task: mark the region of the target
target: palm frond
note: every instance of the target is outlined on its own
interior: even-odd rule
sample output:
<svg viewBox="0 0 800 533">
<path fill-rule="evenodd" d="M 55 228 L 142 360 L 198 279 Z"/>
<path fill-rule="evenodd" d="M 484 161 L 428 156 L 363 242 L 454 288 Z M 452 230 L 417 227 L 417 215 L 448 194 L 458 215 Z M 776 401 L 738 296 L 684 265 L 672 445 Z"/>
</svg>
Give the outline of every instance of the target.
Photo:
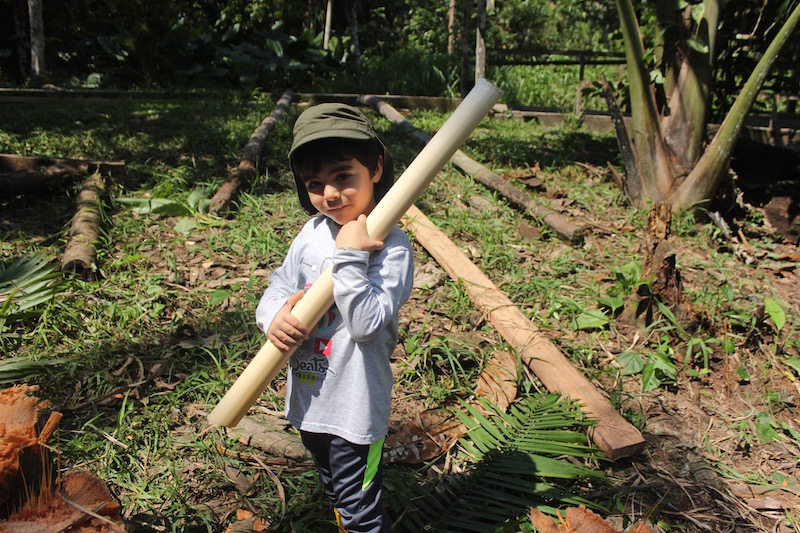
<svg viewBox="0 0 800 533">
<path fill-rule="evenodd" d="M 559 507 L 584 505 L 589 508 L 600 509 L 599 505 L 569 491 L 569 484 L 582 480 L 602 481 L 606 478 L 600 471 L 580 463 L 567 461 L 564 457 L 578 458 L 590 462 L 602 461 L 602 452 L 588 444 L 584 430 L 593 423 L 584 417 L 577 405 L 556 395 L 549 394 L 529 397 L 513 405 L 506 414 L 486 400 L 481 401 L 483 411 L 464 403 L 467 412 L 456 414 L 470 431 L 459 443 L 466 456 L 475 461 L 466 471 L 457 475 L 450 475 L 422 484 L 410 482 L 400 483 L 387 479 L 386 487 L 399 504 L 395 512 L 405 509 L 396 526 L 396 531 L 469 531 L 482 532 L 495 531 L 499 524 L 526 514 L 531 505 L 554 515 Z"/>
<path fill-rule="evenodd" d="M 18 258 L 7 266 L 0 263 L 0 330 L 3 324 L 17 322 L 38 315 L 37 307 L 53 298 L 65 290 L 65 285 L 57 279 L 60 274 L 48 258 L 32 256 Z"/>
</svg>

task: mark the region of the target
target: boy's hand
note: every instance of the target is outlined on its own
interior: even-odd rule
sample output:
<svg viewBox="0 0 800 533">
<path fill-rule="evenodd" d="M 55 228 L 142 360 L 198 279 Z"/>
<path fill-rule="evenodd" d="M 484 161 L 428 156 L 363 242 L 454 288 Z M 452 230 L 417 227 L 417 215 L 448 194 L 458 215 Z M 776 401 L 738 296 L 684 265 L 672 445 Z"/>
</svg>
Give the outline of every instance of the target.
<svg viewBox="0 0 800 533">
<path fill-rule="evenodd" d="M 304 291 L 299 291 L 288 298 L 286 303 L 278 312 L 267 330 L 268 339 L 281 351 L 285 351 L 298 346 L 310 336 L 311 332 L 302 322 L 291 314 L 291 311 L 295 305 L 304 295 Z"/>
<path fill-rule="evenodd" d="M 343 225 L 338 234 L 336 240 L 336 248 L 355 248 L 364 251 L 371 251 L 383 248 L 384 242 L 372 239 L 367 232 L 366 215 L 362 214 L 357 219 Z"/>
</svg>

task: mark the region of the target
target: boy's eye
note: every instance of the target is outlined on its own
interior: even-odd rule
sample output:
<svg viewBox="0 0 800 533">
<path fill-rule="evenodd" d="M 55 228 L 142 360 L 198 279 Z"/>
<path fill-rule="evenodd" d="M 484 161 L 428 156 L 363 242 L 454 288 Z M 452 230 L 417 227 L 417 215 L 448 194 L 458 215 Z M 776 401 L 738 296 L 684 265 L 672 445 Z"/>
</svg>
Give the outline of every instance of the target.
<svg viewBox="0 0 800 533">
<path fill-rule="evenodd" d="M 322 184 L 318 181 L 314 180 L 313 181 L 309 181 L 304 184 L 309 191 L 318 189 L 321 185 Z"/>
<path fill-rule="evenodd" d="M 337 176 L 337 180 L 341 182 L 346 181 L 351 178 L 352 175 L 348 173 L 342 173 L 338 175 Z"/>
</svg>

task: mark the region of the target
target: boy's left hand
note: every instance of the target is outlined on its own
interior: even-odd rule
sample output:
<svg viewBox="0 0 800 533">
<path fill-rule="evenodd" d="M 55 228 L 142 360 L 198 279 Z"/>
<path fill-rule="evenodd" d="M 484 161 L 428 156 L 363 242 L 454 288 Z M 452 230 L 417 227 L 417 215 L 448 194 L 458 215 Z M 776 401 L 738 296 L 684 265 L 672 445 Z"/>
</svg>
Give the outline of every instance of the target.
<svg viewBox="0 0 800 533">
<path fill-rule="evenodd" d="M 370 237 L 368 233 L 366 224 L 367 216 L 361 213 L 358 218 L 343 225 L 338 234 L 336 240 L 336 248 L 356 248 L 363 251 L 371 251 L 383 248 L 384 244 L 382 241 L 375 240 Z"/>
</svg>

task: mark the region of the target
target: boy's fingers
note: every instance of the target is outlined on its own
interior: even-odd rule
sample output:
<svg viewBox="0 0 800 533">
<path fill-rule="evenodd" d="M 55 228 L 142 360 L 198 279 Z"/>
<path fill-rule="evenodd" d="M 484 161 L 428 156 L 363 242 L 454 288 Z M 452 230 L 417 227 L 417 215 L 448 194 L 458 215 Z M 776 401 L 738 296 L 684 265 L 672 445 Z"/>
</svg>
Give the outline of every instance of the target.
<svg viewBox="0 0 800 533">
<path fill-rule="evenodd" d="M 287 300 L 287 304 L 289 304 L 291 308 L 292 307 L 304 296 L 304 291 L 301 290 L 294 294 L 290 296 Z"/>
</svg>

